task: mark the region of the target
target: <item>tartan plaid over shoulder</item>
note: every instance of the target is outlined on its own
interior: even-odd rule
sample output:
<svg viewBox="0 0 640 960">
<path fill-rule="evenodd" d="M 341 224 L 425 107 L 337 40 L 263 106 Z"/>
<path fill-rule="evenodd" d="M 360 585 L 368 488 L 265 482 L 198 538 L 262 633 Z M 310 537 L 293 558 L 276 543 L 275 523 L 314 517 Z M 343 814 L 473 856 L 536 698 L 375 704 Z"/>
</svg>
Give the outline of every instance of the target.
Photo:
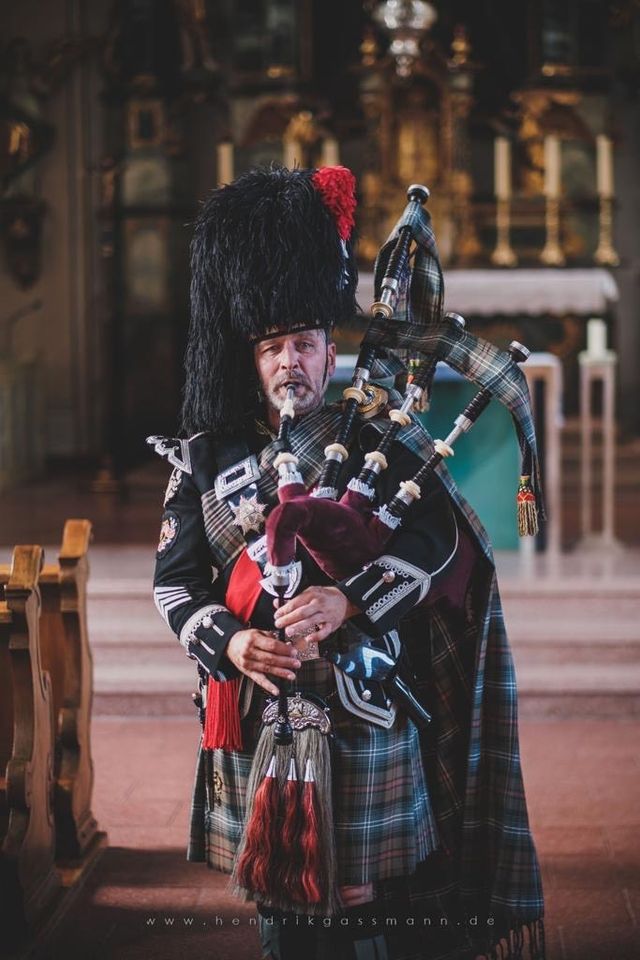
<svg viewBox="0 0 640 960">
<path fill-rule="evenodd" d="M 421 748 L 442 849 L 422 863 L 412 877 L 383 883 L 381 893 L 390 914 L 432 919 L 430 930 L 406 928 L 395 936 L 393 960 L 448 960 L 499 956 L 504 960 L 520 960 L 526 940 L 531 960 L 543 960 L 545 955 L 543 919 L 544 905 L 539 865 L 529 825 L 519 753 L 516 675 L 503 616 L 491 544 L 478 516 L 460 493 L 443 462 L 436 471 L 464 525 L 479 548 L 463 614 L 441 603 L 427 609 L 417 608 L 406 623 L 403 635 L 416 676 L 414 691 L 433 715 L 433 723 L 421 735 Z M 433 450 L 433 439 L 416 419 L 398 435 L 401 443 L 426 460 Z M 443 917 L 449 920 L 443 928 L 436 919 Z M 372 421 L 382 430 L 386 421 Z M 401 399 L 392 394 L 394 406 Z"/>
</svg>

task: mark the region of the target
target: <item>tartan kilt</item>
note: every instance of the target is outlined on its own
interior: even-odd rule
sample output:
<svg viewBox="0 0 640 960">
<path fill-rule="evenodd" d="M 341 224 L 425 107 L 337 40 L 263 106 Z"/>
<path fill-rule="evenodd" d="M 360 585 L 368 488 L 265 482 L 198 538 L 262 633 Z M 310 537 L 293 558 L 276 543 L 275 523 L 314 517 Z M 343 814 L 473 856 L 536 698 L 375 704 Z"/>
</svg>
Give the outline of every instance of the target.
<svg viewBox="0 0 640 960">
<path fill-rule="evenodd" d="M 332 753 L 333 801 L 339 885 L 358 885 L 389 878 L 410 875 L 438 846 L 438 836 L 422 764 L 418 731 L 413 722 L 399 710 L 390 730 L 372 724 L 346 711 L 338 700 L 332 665 L 321 659 L 304 662 L 298 673 L 300 689 L 321 695 L 330 705 L 334 736 Z M 206 860 L 211 868 L 230 874 L 245 818 L 245 800 L 254 747 L 261 728 L 260 718 L 265 699 L 257 687 L 251 707 L 243 722 L 243 741 L 248 752 L 200 751 L 194 796 L 189 859 Z"/>
</svg>

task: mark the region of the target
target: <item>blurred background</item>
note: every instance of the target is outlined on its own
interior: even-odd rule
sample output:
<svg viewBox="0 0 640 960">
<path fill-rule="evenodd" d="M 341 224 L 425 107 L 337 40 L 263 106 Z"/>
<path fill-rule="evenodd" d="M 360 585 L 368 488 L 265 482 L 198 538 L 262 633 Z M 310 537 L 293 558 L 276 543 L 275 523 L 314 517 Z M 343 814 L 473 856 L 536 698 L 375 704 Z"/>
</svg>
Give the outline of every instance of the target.
<svg viewBox="0 0 640 960">
<path fill-rule="evenodd" d="M 361 306 L 367 311 L 373 296 L 371 269 L 378 249 L 404 206 L 407 185 L 426 182 L 447 284 L 446 308 L 463 314 L 471 330 L 503 346 L 516 337 L 541 356 L 529 366 L 537 395 L 539 430 L 551 484 L 552 546 L 569 547 L 591 530 L 582 515 L 581 414 L 593 413 L 593 476 L 588 478 L 595 510 L 602 512 L 603 473 L 613 494 L 605 531 L 631 544 L 640 538 L 632 493 L 638 478 L 640 291 L 636 226 L 640 212 L 639 27 L 636 0 L 545 0 L 541 2 L 350 2 L 298 0 L 70 0 L 26 1 L 2 9 L 0 264 L 0 489 L 10 492 L 50 476 L 106 493 L 127 493 L 146 457 L 145 435 L 176 432 L 188 311 L 190 224 L 206 192 L 258 163 L 346 164 L 357 174 Z M 485 426 L 494 452 L 489 459 L 481 429 L 452 468 L 465 492 L 479 509 L 499 549 L 517 547 L 508 485 L 517 454 L 498 413 Z M 435 432 L 447 425 L 466 399 L 465 386 L 450 378 L 444 381 L 428 423 Z M 613 481 L 603 461 L 603 441 L 617 467 Z M 615 412 L 602 408 L 608 385 L 615 399 Z M 354 352 L 357 333 L 341 343 L 341 353 Z"/>
<path fill-rule="evenodd" d="M 151 606 L 150 586 L 163 492 L 169 471 L 144 443 L 146 435 L 177 433 L 188 311 L 190 225 L 206 192 L 260 163 L 350 166 L 358 181 L 359 302 L 366 313 L 373 298 L 372 267 L 377 252 L 403 208 L 409 183 L 426 183 L 445 276 L 445 308 L 463 314 L 469 330 L 504 347 L 515 338 L 534 351 L 524 367 L 535 403 L 549 521 L 534 543 L 518 544 L 514 504 L 519 456 L 509 417 L 497 404 L 457 447 L 451 471 L 493 537 L 518 675 L 534 798 L 549 855 L 563 837 L 559 861 L 584 875 L 585 840 L 597 864 L 637 851 L 637 814 L 614 804 L 638 785 L 637 718 L 640 707 L 640 403 L 640 5 L 637 0 L 433 0 L 23 0 L 0 7 L 0 551 L 8 564 L 15 543 L 38 543 L 55 559 L 66 518 L 87 518 L 93 527 L 88 630 L 95 670 L 93 701 L 104 771 L 112 768 L 109 719 L 191 715 L 192 668 Z M 614 795 L 598 785 L 608 806 L 583 808 L 586 767 L 572 767 L 585 731 L 632 781 Z M 445 435 L 474 389 L 447 369 L 440 369 L 425 422 L 434 435 Z M 129 840 L 147 819 L 143 803 L 124 820 L 113 798 L 101 808 L 114 842 Z M 340 335 L 335 395 L 350 378 L 361 327 Z M 187 813 L 179 773 L 175 805 L 157 815 L 179 848 Z M 621 880 L 601 871 L 598 898 L 579 901 L 587 918 Z M 558 956 L 599 956 L 576 935 Z M 637 862 L 619 890 L 640 889 Z M 584 834 L 567 835 L 566 824 L 575 809 Z M 550 800 L 548 769 L 561 786 Z M 621 958 L 620 939 L 601 939 Z M 127 796 L 138 796 L 133 765 Z M 622 910 L 637 935 L 637 913 Z"/>
</svg>

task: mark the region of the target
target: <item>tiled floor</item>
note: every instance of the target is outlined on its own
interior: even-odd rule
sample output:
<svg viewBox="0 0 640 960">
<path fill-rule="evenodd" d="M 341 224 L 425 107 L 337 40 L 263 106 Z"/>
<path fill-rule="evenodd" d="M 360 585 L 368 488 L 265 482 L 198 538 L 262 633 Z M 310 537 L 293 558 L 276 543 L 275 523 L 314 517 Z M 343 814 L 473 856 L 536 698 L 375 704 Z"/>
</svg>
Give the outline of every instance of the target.
<svg viewBox="0 0 640 960">
<path fill-rule="evenodd" d="M 94 811 L 101 827 L 109 832 L 110 845 L 65 922 L 57 940 L 47 948 L 46 960 L 74 960 L 91 956 L 107 960 L 218 958 L 222 960 L 257 960 L 260 956 L 252 909 L 230 898 L 225 889 L 227 878 L 184 860 L 189 801 L 198 731 L 196 720 L 100 718 L 93 722 L 93 751 L 96 775 Z M 567 719 L 559 722 L 522 722 L 521 733 L 522 755 L 531 821 L 542 864 L 546 895 L 548 960 L 638 960 L 640 953 L 640 815 L 638 800 L 640 781 L 640 723 Z"/>
</svg>

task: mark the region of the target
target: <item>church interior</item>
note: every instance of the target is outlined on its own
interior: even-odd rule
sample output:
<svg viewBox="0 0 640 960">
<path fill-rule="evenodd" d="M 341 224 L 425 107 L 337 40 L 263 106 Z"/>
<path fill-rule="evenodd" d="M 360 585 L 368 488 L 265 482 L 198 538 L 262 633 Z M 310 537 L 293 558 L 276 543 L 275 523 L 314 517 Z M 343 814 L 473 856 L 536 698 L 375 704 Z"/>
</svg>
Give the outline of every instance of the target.
<svg viewBox="0 0 640 960">
<path fill-rule="evenodd" d="M 0 884 L 8 915 L 0 926 L 0 946 L 12 958 L 179 958 L 195 952 L 235 960 L 259 960 L 260 950 L 247 905 L 232 900 L 223 877 L 185 859 L 191 784 L 200 728 L 193 701 L 194 667 L 153 607 L 151 584 L 168 467 L 144 441 L 150 435 L 178 436 L 189 306 L 189 248 L 195 216 L 210 190 L 261 164 L 310 167 L 345 164 L 357 178 L 358 318 L 337 336 L 338 364 L 329 395 L 335 400 L 348 384 L 373 300 L 375 258 L 405 206 L 408 185 L 425 184 L 444 277 L 446 309 L 463 317 L 468 330 L 505 350 L 514 339 L 531 351 L 523 367 L 535 414 L 547 518 L 537 536 L 520 540 L 513 498 L 519 451 L 510 415 L 496 403 L 457 448 L 449 470 L 491 536 L 518 682 L 522 756 L 530 819 L 542 866 L 548 960 L 628 960 L 640 956 L 640 499 L 640 6 L 636 0 L 432 0 L 24 0 L 0 7 L 0 806 Z M 445 436 L 476 387 L 441 362 L 422 421 L 433 437 Z"/>
</svg>

